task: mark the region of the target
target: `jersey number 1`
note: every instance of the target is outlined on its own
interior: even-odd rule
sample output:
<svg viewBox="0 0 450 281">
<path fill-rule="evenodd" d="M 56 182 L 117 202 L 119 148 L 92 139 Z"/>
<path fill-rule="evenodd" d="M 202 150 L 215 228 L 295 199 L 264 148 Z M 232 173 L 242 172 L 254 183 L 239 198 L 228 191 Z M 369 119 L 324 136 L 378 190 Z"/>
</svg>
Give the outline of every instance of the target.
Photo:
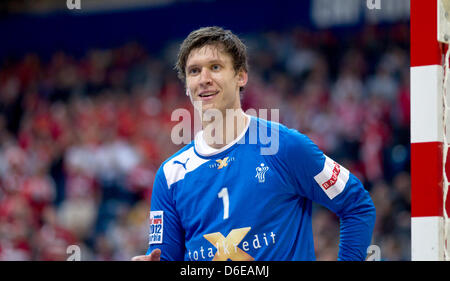
<svg viewBox="0 0 450 281">
<path fill-rule="evenodd" d="M 228 218 L 229 216 L 229 200 L 228 191 L 226 187 L 223 187 L 219 193 L 218 192 L 218 197 L 222 199 L 224 207 L 224 213 L 223 218 L 224 220 Z"/>
</svg>

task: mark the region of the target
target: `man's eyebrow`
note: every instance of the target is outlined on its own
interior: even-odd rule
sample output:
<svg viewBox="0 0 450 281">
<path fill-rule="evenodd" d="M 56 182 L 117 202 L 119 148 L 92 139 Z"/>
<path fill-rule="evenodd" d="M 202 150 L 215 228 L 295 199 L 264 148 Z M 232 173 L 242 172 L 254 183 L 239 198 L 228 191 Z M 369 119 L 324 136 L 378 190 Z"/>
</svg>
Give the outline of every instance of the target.
<svg viewBox="0 0 450 281">
<path fill-rule="evenodd" d="M 195 68 L 193 67 L 198 67 L 198 64 L 189 64 L 191 65 L 186 65 L 186 69 Z"/>
<path fill-rule="evenodd" d="M 212 60 L 211 60 L 208 62 L 212 64 L 217 63 L 222 63 L 220 64 L 224 63 L 224 60 L 220 59 L 214 59 Z"/>
<path fill-rule="evenodd" d="M 223 64 L 224 62 L 224 60 L 220 59 L 212 59 L 207 61 L 208 64 L 217 64 L 215 63 Z M 195 62 L 194 63 L 187 65 L 186 64 L 186 68 L 198 67 L 199 65 L 199 63 Z"/>
</svg>

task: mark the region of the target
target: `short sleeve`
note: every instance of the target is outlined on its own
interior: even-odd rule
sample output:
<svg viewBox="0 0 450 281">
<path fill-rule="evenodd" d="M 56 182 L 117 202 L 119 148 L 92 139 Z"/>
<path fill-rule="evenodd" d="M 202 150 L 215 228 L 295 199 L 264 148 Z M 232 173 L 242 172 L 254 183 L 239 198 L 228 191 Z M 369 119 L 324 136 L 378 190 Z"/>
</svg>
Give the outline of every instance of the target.
<svg viewBox="0 0 450 281">
<path fill-rule="evenodd" d="M 151 208 L 149 217 L 150 221 L 149 232 L 149 247 L 146 254 L 150 254 L 154 249 L 159 248 L 161 251 L 161 260 L 178 261 L 184 259 L 185 246 L 184 237 L 184 231 L 175 207 L 173 199 L 173 191 L 169 188 L 162 168 L 160 168 L 156 175 L 153 187 L 151 202 Z"/>
</svg>

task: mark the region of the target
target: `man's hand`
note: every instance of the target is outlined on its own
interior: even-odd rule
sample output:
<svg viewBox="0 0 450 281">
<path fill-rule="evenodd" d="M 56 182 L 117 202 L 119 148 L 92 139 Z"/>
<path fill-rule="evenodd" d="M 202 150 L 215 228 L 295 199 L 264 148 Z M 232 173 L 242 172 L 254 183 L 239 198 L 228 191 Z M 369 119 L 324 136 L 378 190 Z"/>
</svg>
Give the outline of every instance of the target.
<svg viewBox="0 0 450 281">
<path fill-rule="evenodd" d="M 148 255 L 144 255 L 136 256 L 132 258 L 132 261 L 160 261 L 161 250 L 159 249 L 155 249 Z"/>
</svg>

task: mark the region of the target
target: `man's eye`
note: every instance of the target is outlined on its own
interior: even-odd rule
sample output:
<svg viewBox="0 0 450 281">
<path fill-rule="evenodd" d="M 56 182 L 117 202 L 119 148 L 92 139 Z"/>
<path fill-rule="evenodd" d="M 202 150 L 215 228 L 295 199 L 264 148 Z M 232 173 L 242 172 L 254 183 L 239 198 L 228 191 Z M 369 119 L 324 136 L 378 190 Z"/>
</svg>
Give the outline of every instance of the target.
<svg viewBox="0 0 450 281">
<path fill-rule="evenodd" d="M 197 74 L 199 70 L 197 69 L 199 68 L 192 68 L 189 70 L 189 74 Z"/>
<path fill-rule="evenodd" d="M 212 68 L 213 70 L 217 70 L 216 71 L 221 69 L 221 66 L 219 65 L 213 65 Z"/>
</svg>

